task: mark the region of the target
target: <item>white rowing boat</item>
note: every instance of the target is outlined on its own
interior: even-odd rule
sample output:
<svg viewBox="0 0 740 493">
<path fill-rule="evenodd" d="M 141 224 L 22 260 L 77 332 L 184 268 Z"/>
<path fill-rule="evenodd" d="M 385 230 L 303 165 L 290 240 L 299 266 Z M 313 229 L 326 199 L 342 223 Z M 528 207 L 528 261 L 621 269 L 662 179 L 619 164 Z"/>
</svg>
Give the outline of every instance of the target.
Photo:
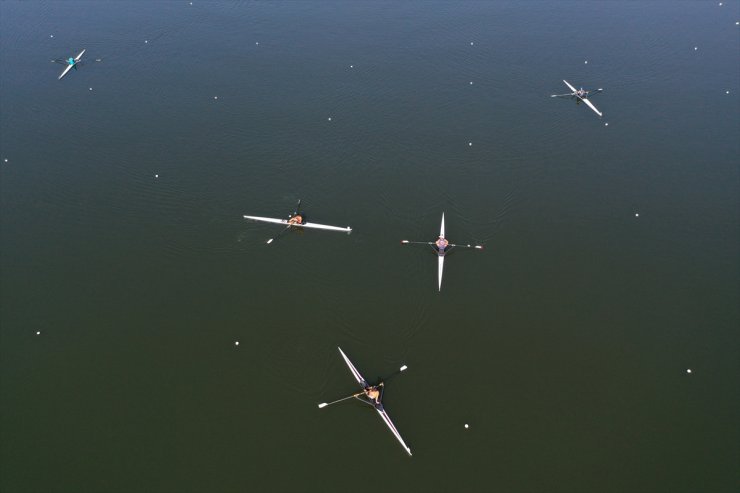
<svg viewBox="0 0 740 493">
<path fill-rule="evenodd" d="M 441 287 L 442 281 L 445 251 L 443 250 L 438 250 L 438 291 L 442 292 L 441 291 Z M 445 234 L 445 228 L 444 213 L 443 211 L 440 232 L 440 238 L 444 238 Z"/>
<path fill-rule="evenodd" d="M 582 96 L 578 95 L 578 91 L 569 83 L 567 81 L 563 80 L 564 83 L 573 91 L 577 98 L 584 102 L 588 107 L 592 109 L 595 113 L 601 117 L 602 113 L 594 106 L 586 96 Z"/>
<path fill-rule="evenodd" d="M 436 241 L 432 242 L 426 242 L 403 240 L 402 239 L 401 244 L 413 244 L 428 245 L 432 247 L 438 258 L 438 291 L 441 291 L 441 287 L 443 275 L 444 261 L 445 256 L 453 247 L 470 248 L 480 250 L 484 249 L 482 245 L 458 244 L 447 243 L 446 247 L 442 248 L 438 247 Z M 438 241 L 445 238 L 445 222 L 444 213 L 443 211 Z"/>
<path fill-rule="evenodd" d="M 345 232 L 350 233 L 353 229 L 349 227 L 340 227 L 315 223 L 307 222 L 302 224 L 294 223 L 289 223 L 287 219 L 283 219 L 244 215 L 243 217 L 248 220 L 278 224 L 281 224 L 287 227 L 309 228 Z"/>
<path fill-rule="evenodd" d="M 76 58 L 70 58 L 66 60 L 67 66 L 57 80 L 61 80 L 73 67 L 75 67 L 82 57 L 86 50 L 87 49 L 83 49 Z"/>
<path fill-rule="evenodd" d="M 592 93 L 596 94 L 602 91 L 602 89 L 599 89 L 591 91 L 585 91 L 582 89 L 578 90 L 566 80 L 562 80 L 566 85 L 572 92 L 567 94 L 553 95 L 550 97 L 565 97 L 574 98 L 578 100 L 583 102 L 591 109 L 600 117 L 604 116 L 591 102 L 588 98 L 588 94 Z"/>
<path fill-rule="evenodd" d="M 402 446 L 410 457 L 412 454 L 410 448 L 406 445 L 398 431 L 390 419 L 381 402 L 378 404 L 372 404 L 382 419 Z M 362 387 L 364 389 L 370 386 L 364 378 L 354 366 L 349 359 L 338 346 L 339 351 L 350 370 L 357 381 Z M 405 365 L 402 369 L 405 369 Z"/>
</svg>

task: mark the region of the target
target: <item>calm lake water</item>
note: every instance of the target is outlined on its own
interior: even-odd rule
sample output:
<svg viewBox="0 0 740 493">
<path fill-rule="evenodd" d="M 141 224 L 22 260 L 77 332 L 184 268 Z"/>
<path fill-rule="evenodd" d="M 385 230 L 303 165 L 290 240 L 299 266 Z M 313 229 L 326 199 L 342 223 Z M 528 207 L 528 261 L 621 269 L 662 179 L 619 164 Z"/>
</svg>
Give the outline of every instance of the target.
<svg viewBox="0 0 740 493">
<path fill-rule="evenodd" d="M 740 487 L 740 144 L 740 3 L 658 1 L 320 2 L 0 2 L 0 326 L 0 490 L 7 492 L 155 491 L 650 492 L 738 491 Z M 368 379 L 410 366 L 386 385 L 385 407 L 414 454 L 410 459 L 372 409 L 352 400 L 320 410 L 315 406 L 358 390 L 336 348 L 340 345 Z M 280 227 L 243 221 L 242 214 L 284 218 L 300 198 L 311 221 L 354 228 L 352 235 L 321 231 L 290 232 L 267 246 Z M 455 250 L 446 260 L 442 292 L 436 292 L 436 258 L 427 246 L 401 246 L 400 240 L 434 240 L 443 211 L 451 242 L 485 244 L 484 251 Z M 561 80 L 605 91 L 592 99 L 604 118 L 570 100 L 549 98 L 567 90 Z M 86 48 L 85 64 L 58 81 L 63 66 L 49 62 Z"/>
</svg>

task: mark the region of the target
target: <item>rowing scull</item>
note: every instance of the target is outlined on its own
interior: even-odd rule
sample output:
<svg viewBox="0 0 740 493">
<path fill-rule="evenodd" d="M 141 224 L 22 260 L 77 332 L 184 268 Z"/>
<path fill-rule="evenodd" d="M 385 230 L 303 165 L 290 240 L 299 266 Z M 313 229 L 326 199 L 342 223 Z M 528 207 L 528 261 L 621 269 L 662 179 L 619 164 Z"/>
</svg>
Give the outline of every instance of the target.
<svg viewBox="0 0 740 493">
<path fill-rule="evenodd" d="M 566 80 L 562 80 L 566 85 L 573 93 L 553 95 L 550 97 L 562 97 L 575 98 L 578 102 L 582 101 L 600 117 L 604 116 L 591 102 L 588 98 L 590 93 L 596 94 L 600 93 L 604 89 L 599 89 L 591 91 L 585 90 L 582 89 L 578 90 Z"/>
<path fill-rule="evenodd" d="M 86 50 L 87 49 L 83 49 L 75 58 L 70 58 L 65 60 L 64 62 L 67 66 L 62 73 L 57 79 L 60 80 L 73 68 L 78 64 Z"/>
<path fill-rule="evenodd" d="M 281 224 L 288 227 L 309 228 L 337 231 L 350 233 L 352 231 L 351 227 L 340 227 L 308 222 L 302 224 L 294 223 L 289 223 L 289 221 L 285 219 L 280 219 L 274 218 L 243 215 L 244 219 L 262 222 Z"/>
<path fill-rule="evenodd" d="M 444 249 L 438 249 L 438 291 L 441 291 L 441 287 L 443 272 L 444 261 L 445 251 Z M 445 230 L 444 213 L 443 211 L 440 232 L 440 239 L 444 239 L 445 235 Z"/>
<path fill-rule="evenodd" d="M 382 404 L 382 396 L 380 403 L 370 403 L 375 409 L 396 438 L 410 456 L 412 455 L 410 448 L 406 445 L 398 431 L 390 419 Z M 370 387 L 368 383 L 351 362 L 341 349 L 338 347 L 339 351 L 350 370 L 357 381 L 363 389 Z M 401 368 L 405 370 L 405 366 Z"/>
<path fill-rule="evenodd" d="M 430 245 L 434 250 L 438 257 L 438 291 L 441 291 L 441 287 L 443 274 L 444 260 L 446 254 L 454 247 L 471 248 L 480 250 L 484 249 L 482 245 L 475 245 L 467 244 L 467 245 L 447 243 L 441 247 L 437 244 L 441 240 L 446 240 L 445 235 L 445 226 L 444 211 L 442 217 L 439 237 L 437 241 L 431 242 L 426 242 L 403 240 L 400 242 L 403 244 L 417 244 Z"/>
</svg>

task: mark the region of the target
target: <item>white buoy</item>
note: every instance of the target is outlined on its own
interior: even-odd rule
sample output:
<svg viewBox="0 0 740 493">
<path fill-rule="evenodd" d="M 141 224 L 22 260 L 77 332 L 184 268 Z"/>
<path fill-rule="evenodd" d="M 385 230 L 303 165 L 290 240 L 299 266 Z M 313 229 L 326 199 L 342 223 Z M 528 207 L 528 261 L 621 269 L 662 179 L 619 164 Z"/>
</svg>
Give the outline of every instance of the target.
<svg viewBox="0 0 740 493">
<path fill-rule="evenodd" d="M 259 42 L 255 42 L 255 45 L 259 45 Z"/>
<path fill-rule="evenodd" d="M 698 46 L 695 46 L 694 49 L 696 52 L 698 50 Z"/>
<path fill-rule="evenodd" d="M 353 65 L 348 66 L 351 68 L 353 68 Z"/>
<path fill-rule="evenodd" d="M 728 90 L 727 89 L 726 94 L 730 94 L 730 91 Z"/>
<path fill-rule="evenodd" d="M 6 162 L 7 164 L 8 160 L 7 157 L 6 159 L 5 157 L 4 162 Z"/>
<path fill-rule="evenodd" d="M 474 42 L 470 42 L 470 45 L 473 46 L 474 44 Z"/>
<path fill-rule="evenodd" d="M 53 33 L 51 36 L 50 34 L 50 38 L 53 38 L 54 37 Z"/>
<path fill-rule="evenodd" d="M 148 44 L 148 40 L 145 40 L 145 44 Z"/>
<path fill-rule="evenodd" d="M 39 336 L 37 335 L 41 335 L 41 331 L 36 331 L 36 335 Z"/>
<path fill-rule="evenodd" d="M 160 176 L 157 174 L 155 174 L 154 177 L 157 178 Z"/>
<path fill-rule="evenodd" d="M 606 121 L 605 126 L 608 126 L 610 124 L 607 122 Z"/>
<path fill-rule="evenodd" d="M 687 375 L 688 374 L 691 374 L 692 372 L 692 371 L 690 368 L 686 370 Z"/>
<path fill-rule="evenodd" d="M 465 429 L 468 429 L 469 427 L 469 426 L 467 423 L 464 425 Z"/>
<path fill-rule="evenodd" d="M 635 213 L 635 217 L 639 217 L 639 213 Z"/>
<path fill-rule="evenodd" d="M 235 346 L 239 346 L 239 341 L 235 341 Z"/>
<path fill-rule="evenodd" d="M 214 100 L 217 100 L 218 98 L 218 96 L 214 96 Z"/>
<path fill-rule="evenodd" d="M 328 117 L 328 121 L 332 121 L 332 118 L 330 117 Z"/>
<path fill-rule="evenodd" d="M 468 84 L 473 85 L 473 81 L 469 81 L 471 82 Z"/>
<path fill-rule="evenodd" d="M 472 146 L 472 142 L 469 142 L 468 145 L 471 146 Z"/>
<path fill-rule="evenodd" d="M 89 91 L 92 91 L 94 89 L 91 87 L 90 86 Z"/>
<path fill-rule="evenodd" d="M 585 60 L 584 63 L 587 64 L 588 64 L 588 60 Z"/>
</svg>

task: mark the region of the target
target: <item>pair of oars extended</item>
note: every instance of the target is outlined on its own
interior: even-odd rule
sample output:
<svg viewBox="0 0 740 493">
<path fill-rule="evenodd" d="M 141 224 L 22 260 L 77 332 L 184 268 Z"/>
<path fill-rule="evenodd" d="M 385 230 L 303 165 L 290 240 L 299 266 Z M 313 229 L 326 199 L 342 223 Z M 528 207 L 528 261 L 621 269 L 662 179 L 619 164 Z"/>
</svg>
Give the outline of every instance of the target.
<svg viewBox="0 0 740 493">
<path fill-rule="evenodd" d="M 366 393 L 364 391 L 354 394 L 348 396 L 328 403 L 324 403 L 318 404 L 318 408 L 323 408 L 333 404 L 341 402 L 352 398 L 356 398 Z M 399 373 L 404 371 L 408 368 L 404 364 L 401 368 L 385 379 L 387 380 Z M 382 382 L 378 385 L 383 385 L 384 383 Z"/>
<path fill-rule="evenodd" d="M 473 245 L 469 244 L 465 245 L 459 244 L 451 244 L 451 243 L 446 246 L 448 247 L 472 248 L 479 249 L 483 249 L 483 245 Z M 416 244 L 435 245 L 437 242 L 424 242 L 416 241 L 402 240 L 401 243 L 404 244 Z"/>
</svg>

